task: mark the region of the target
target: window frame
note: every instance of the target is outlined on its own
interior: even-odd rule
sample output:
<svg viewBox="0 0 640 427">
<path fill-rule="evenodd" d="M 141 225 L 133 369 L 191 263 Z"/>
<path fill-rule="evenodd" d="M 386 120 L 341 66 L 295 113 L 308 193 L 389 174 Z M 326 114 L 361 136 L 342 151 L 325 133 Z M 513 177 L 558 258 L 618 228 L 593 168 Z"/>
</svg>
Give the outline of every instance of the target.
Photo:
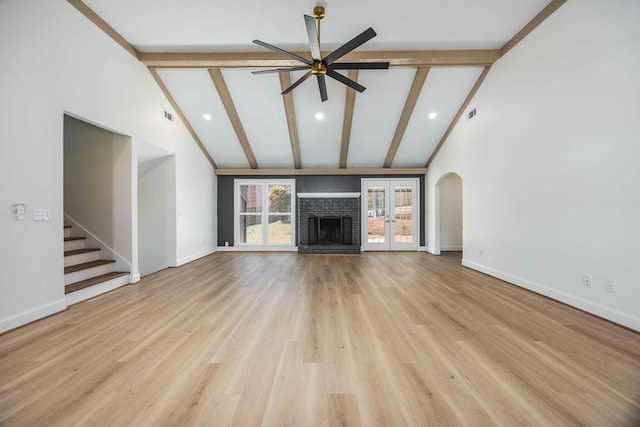
<svg viewBox="0 0 640 427">
<path fill-rule="evenodd" d="M 296 237 L 296 204 L 295 179 L 234 179 L 234 245 L 246 247 L 266 247 L 270 246 L 285 247 L 295 247 Z M 240 212 L 241 201 L 240 198 L 241 194 L 240 189 L 242 185 L 258 185 L 262 186 L 262 212 L 260 212 L 262 231 L 262 241 L 258 243 L 240 242 L 240 216 L 258 215 L 258 213 L 246 213 Z M 270 215 L 272 216 L 276 215 L 283 216 L 290 215 L 291 233 L 291 241 L 284 243 L 280 242 L 273 243 L 268 241 L 269 224 L 268 220 Z M 291 187 L 291 207 L 290 212 L 269 212 L 269 199 L 268 201 L 269 187 L 273 185 L 286 185 Z"/>
</svg>

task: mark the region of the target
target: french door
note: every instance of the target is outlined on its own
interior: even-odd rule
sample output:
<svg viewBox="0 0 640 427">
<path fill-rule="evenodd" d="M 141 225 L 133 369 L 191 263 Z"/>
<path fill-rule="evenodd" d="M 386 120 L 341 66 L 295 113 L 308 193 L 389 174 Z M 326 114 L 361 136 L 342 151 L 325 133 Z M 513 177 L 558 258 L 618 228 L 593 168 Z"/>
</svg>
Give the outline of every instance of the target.
<svg viewBox="0 0 640 427">
<path fill-rule="evenodd" d="M 418 250 L 419 228 L 419 207 L 418 202 L 419 180 L 415 179 L 362 179 L 363 222 L 362 232 L 363 250 L 368 251 L 379 250 L 383 251 L 412 250 Z"/>
</svg>

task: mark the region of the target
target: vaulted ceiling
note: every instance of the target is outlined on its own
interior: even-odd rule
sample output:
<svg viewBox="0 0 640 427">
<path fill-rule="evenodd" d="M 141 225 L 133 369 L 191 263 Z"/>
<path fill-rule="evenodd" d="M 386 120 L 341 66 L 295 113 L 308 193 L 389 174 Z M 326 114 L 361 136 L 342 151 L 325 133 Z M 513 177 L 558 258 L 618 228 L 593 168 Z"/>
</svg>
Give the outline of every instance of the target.
<svg viewBox="0 0 640 427">
<path fill-rule="evenodd" d="M 325 170 L 362 171 L 384 168 L 390 171 L 424 170 L 453 126 L 469 107 L 469 102 L 493 63 L 567 0 L 487 0 L 480 2 L 469 0 L 397 0 L 393 2 L 375 2 L 360 0 L 322 2 L 327 14 L 321 23 L 321 48 L 324 56 L 371 26 L 379 34 L 340 61 L 390 61 L 389 70 L 339 71 L 368 89 L 360 94 L 327 77 L 328 102 L 321 102 L 316 79 L 309 79 L 284 97 L 279 93 L 303 75 L 304 71 L 257 75 L 250 74 L 254 70 L 302 64 L 253 44 L 255 38 L 311 59 L 303 15 L 312 15 L 316 1 L 293 1 L 289 0 L 218 2 L 203 0 L 180 2 L 164 0 L 83 0 L 67 0 L 146 65 L 166 95 L 173 110 L 184 122 L 218 173 L 276 173 L 285 170 L 300 173 L 314 173 Z M 324 119 L 315 118 L 321 112 Z"/>
</svg>

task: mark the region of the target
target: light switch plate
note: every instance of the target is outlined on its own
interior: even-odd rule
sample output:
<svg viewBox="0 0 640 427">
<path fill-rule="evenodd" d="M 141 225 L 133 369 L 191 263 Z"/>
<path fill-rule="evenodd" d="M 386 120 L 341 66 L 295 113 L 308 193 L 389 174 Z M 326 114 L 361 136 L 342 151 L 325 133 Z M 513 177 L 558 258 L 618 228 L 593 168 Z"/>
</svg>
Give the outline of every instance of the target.
<svg viewBox="0 0 640 427">
<path fill-rule="evenodd" d="M 51 209 L 33 209 L 33 221 L 51 221 L 52 217 L 51 213 Z"/>
</svg>

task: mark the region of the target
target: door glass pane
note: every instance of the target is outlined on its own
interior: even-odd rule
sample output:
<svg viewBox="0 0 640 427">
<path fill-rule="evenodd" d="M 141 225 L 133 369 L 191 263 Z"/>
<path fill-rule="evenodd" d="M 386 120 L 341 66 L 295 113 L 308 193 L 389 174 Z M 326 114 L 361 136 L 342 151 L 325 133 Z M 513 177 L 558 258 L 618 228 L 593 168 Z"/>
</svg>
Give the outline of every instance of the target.
<svg viewBox="0 0 640 427">
<path fill-rule="evenodd" d="M 268 237 L 269 243 L 292 243 L 291 227 L 291 215 L 269 215 L 268 224 Z"/>
<path fill-rule="evenodd" d="M 269 196 L 269 212 L 286 213 L 291 213 L 291 185 L 281 184 L 277 184 L 268 186 Z"/>
<path fill-rule="evenodd" d="M 368 209 L 367 213 L 368 217 L 368 243 L 385 243 L 385 187 L 368 187 L 367 190 Z"/>
<path fill-rule="evenodd" d="M 240 187 L 240 208 L 239 213 L 257 213 L 262 212 L 262 184 L 241 184 Z"/>
<path fill-rule="evenodd" d="M 413 204 L 412 190 L 412 186 L 396 186 L 394 189 L 394 200 L 395 204 L 394 211 L 394 227 L 395 231 L 394 236 L 394 241 L 398 243 L 413 243 L 413 220 L 412 215 L 413 209 L 412 202 Z"/>
<path fill-rule="evenodd" d="M 261 215 L 239 215 L 240 223 L 239 237 L 241 243 L 262 243 L 262 219 Z"/>
</svg>

